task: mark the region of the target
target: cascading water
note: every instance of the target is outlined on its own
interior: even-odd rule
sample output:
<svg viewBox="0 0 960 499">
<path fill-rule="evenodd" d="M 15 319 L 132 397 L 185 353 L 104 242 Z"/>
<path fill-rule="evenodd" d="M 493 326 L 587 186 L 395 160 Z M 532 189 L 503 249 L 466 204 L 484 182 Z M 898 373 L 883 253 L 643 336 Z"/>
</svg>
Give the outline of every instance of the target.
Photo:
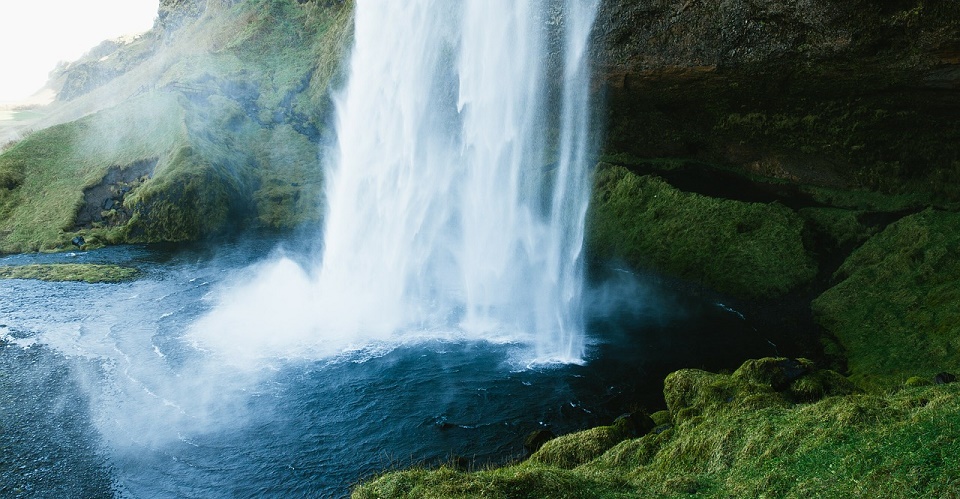
<svg viewBox="0 0 960 499">
<path fill-rule="evenodd" d="M 253 304 L 274 299 L 276 305 L 266 312 L 285 317 L 281 335 L 301 343 L 319 335 L 323 342 L 349 345 L 424 332 L 533 344 L 539 361 L 578 362 L 582 355 L 582 241 L 589 186 L 587 39 L 593 22 L 596 0 L 433 0 L 389 1 L 357 0 L 355 38 L 347 87 L 337 102 L 337 149 L 327 173 L 327 212 L 322 263 L 307 276 L 288 260 L 267 271 L 265 291 L 224 300 L 245 304 L 213 312 L 213 322 L 231 322 L 230 334 L 259 320 L 269 329 L 278 330 L 276 320 L 250 316 Z M 295 289 L 293 300 L 279 299 L 270 289 Z M 312 315 L 294 325 L 288 317 L 312 311 Z"/>
<path fill-rule="evenodd" d="M 572 1 L 562 8 L 549 2 L 424 0 L 411 2 L 357 2 L 356 39 L 348 87 L 338 107 L 339 161 L 329 176 L 329 213 L 320 283 L 323 296 L 339 296 L 334 315 L 339 327 L 388 332 L 413 328 L 442 328 L 452 326 L 477 335 L 533 333 L 539 356 L 566 361 L 578 359 L 582 351 L 580 306 L 582 229 L 587 205 L 586 118 L 589 114 L 584 51 L 593 16 L 591 2 Z M 548 24 L 551 13 L 565 27 L 561 124 L 554 124 L 549 109 Z M 546 169 L 551 147 L 559 147 L 559 160 L 554 170 Z M 551 144 L 548 136 L 553 127 L 560 127 L 560 144 Z"/>
</svg>

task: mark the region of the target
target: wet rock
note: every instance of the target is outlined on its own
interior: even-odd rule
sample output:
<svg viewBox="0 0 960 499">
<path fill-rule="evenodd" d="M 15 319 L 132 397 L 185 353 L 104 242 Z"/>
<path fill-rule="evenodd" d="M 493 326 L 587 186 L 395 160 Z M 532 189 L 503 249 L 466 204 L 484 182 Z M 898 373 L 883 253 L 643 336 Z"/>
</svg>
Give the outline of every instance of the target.
<svg viewBox="0 0 960 499">
<path fill-rule="evenodd" d="M 528 455 L 532 454 L 538 450 L 548 441 L 557 438 L 555 434 L 549 430 L 536 430 L 528 435 L 524 442 L 524 448 Z"/>
<path fill-rule="evenodd" d="M 956 381 L 956 376 L 950 373 L 946 372 L 942 372 L 935 375 L 934 379 L 934 383 L 939 385 L 944 384 L 952 383 Z"/>
<path fill-rule="evenodd" d="M 73 245 L 79 248 L 83 246 L 85 244 L 85 240 L 83 236 L 75 236 L 71 241 Z"/>
</svg>

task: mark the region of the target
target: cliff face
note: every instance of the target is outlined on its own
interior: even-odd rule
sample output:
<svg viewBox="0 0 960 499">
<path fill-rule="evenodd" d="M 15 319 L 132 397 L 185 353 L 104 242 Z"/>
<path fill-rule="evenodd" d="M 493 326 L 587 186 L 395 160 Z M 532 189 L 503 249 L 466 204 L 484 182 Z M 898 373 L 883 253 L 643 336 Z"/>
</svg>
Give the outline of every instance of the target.
<svg viewBox="0 0 960 499">
<path fill-rule="evenodd" d="M 895 192 L 930 189 L 953 200 L 960 197 L 958 189 L 943 187 L 960 179 L 959 130 L 955 118 L 960 106 L 960 3 L 917 0 L 860 1 L 808 0 L 727 0 L 715 2 L 692 0 L 610 0 L 603 3 L 597 20 L 594 49 L 599 81 L 608 93 L 608 152 L 625 152 L 639 158 L 684 157 L 739 166 L 752 172 L 793 181 Z"/>
<path fill-rule="evenodd" d="M 695 0 L 614 0 L 603 3 L 597 22 L 598 55 L 609 74 L 635 74 L 672 68 L 708 68 L 720 72 L 737 70 L 773 74 L 789 69 L 793 72 L 813 71 L 819 75 L 826 68 L 842 69 L 856 64 L 869 65 L 876 71 L 903 71 L 921 75 L 942 64 L 957 64 L 958 28 L 956 21 L 960 8 L 954 2 L 928 2 L 920 0 L 854 1 L 812 0 L 725 0 L 714 2 Z"/>
</svg>

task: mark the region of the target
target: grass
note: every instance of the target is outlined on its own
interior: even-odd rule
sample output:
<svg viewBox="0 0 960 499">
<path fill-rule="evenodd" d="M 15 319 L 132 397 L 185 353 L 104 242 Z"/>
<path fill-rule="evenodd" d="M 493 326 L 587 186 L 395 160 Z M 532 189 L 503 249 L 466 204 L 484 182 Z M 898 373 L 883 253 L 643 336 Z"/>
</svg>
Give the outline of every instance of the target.
<svg viewBox="0 0 960 499">
<path fill-rule="evenodd" d="M 677 497 L 694 495 L 706 497 L 860 497 L 873 495 L 883 497 L 950 497 L 960 484 L 954 472 L 960 465 L 960 384 L 905 388 L 882 396 L 859 393 L 847 379 L 802 360 L 763 359 L 749 362 L 732 374 L 722 375 L 693 370 L 678 371 L 664 381 L 673 425 L 637 438 L 609 439 L 615 427 L 606 427 L 562 436 L 549 442 L 527 461 L 499 468 L 468 472 L 445 468 L 435 470 L 419 469 L 388 473 L 354 489 L 354 498 L 419 497 Z M 800 365 L 805 374 L 787 383 Z M 821 387 L 815 398 L 807 398 L 813 385 Z"/>
<path fill-rule="evenodd" d="M 777 203 L 763 204 L 717 199 L 679 191 L 657 177 L 635 175 L 621 167 L 601 165 L 596 174 L 587 239 L 595 260 L 620 258 L 637 267 L 653 267 L 725 292 L 748 297 L 773 297 L 780 296 L 809 282 L 816 274 L 816 265 L 803 246 L 803 221 L 796 213 Z"/>
<path fill-rule="evenodd" d="M 99 182 L 111 166 L 123 166 L 161 155 L 182 137 L 182 114 L 172 96 L 159 94 L 150 94 L 128 104 L 125 108 L 108 110 L 77 121 L 55 126 L 33 133 L 0 156 L 0 230 L 0 252 L 51 251 L 67 247 L 74 228 L 74 218 L 83 200 L 83 189 Z"/>
<path fill-rule="evenodd" d="M 134 268 L 112 265 L 88 264 L 34 264 L 18 266 L 0 266 L 0 279 L 31 279 L 55 282 L 73 281 L 91 283 L 115 283 L 133 280 L 139 276 L 140 271 Z"/>
<path fill-rule="evenodd" d="M 835 275 L 836 284 L 812 303 L 817 321 L 834 335 L 847 358 L 851 376 L 860 383 L 885 387 L 899 384 L 914 374 L 932 375 L 939 371 L 960 369 L 960 281 L 956 280 L 960 272 L 960 214 L 928 210 L 899 220 L 865 243 L 846 260 Z"/>
<path fill-rule="evenodd" d="M 71 115 L 111 93 L 136 95 L 104 110 L 28 135 L 0 155 L 0 253 L 70 249 L 70 239 L 81 234 L 93 246 L 130 242 L 193 240 L 240 228 L 288 228 L 319 220 L 322 183 L 319 149 L 331 106 L 327 95 L 340 72 L 352 25 L 352 4 L 301 3 L 290 0 L 247 0 L 198 19 L 163 40 L 149 33 L 133 44 L 118 47 L 108 58 L 86 60 L 82 70 L 96 82 L 98 67 L 107 75 L 119 74 L 96 86 L 49 110 L 50 116 Z M 100 182 L 110 167 L 129 165 L 147 159 L 159 160 L 153 176 L 123 201 L 132 214 L 126 226 L 79 229 L 74 221 L 83 201 L 83 190 Z M 57 78 L 71 78 L 68 69 Z"/>
</svg>

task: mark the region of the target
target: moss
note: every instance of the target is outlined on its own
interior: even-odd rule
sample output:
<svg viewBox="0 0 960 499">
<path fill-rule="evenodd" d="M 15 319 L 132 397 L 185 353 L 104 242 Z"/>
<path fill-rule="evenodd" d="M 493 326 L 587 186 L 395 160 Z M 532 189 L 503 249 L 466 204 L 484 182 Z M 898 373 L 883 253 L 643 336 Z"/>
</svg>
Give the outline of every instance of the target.
<svg viewBox="0 0 960 499">
<path fill-rule="evenodd" d="M 931 376 L 940 371 L 960 367 L 960 282 L 955 278 L 960 272 L 960 214 L 930 210 L 898 220 L 865 243 L 846 260 L 834 276 L 837 283 L 812 303 L 817 321 L 832 334 L 843 348 L 852 378 L 862 384 L 883 387 L 900 385 L 910 376 L 917 374 Z"/>
<path fill-rule="evenodd" d="M 819 231 L 827 236 L 835 249 L 850 248 L 862 243 L 877 232 L 877 228 L 860 222 L 860 218 L 865 212 L 836 208 L 805 208 L 798 211 L 801 216 L 808 221 Z"/>
<path fill-rule="evenodd" d="M 258 221 L 261 226 L 272 228 L 290 228 L 310 222 L 318 222 L 321 215 L 322 178 L 317 147 L 287 124 L 264 131 L 259 139 L 264 147 L 258 147 L 256 163 L 260 166 L 258 173 L 260 178 L 259 186 L 252 195 L 256 208 Z"/>
<path fill-rule="evenodd" d="M 131 45 L 112 47 L 109 57 L 89 58 L 77 78 L 94 78 L 97 83 L 77 88 L 70 102 L 59 102 L 45 109 L 45 121 L 65 123 L 33 133 L 0 154 L 0 253 L 68 249 L 72 238 L 82 232 L 75 220 L 85 189 L 102 181 L 108 169 L 159 158 L 154 176 L 123 201 L 131 212 L 129 225 L 83 226 L 84 237 L 95 245 L 137 241 L 179 241 L 196 239 L 238 228 L 287 228 L 319 220 L 322 182 L 318 153 L 331 108 L 329 90 L 341 70 L 352 24 L 352 4 L 253 0 L 209 10 L 208 14 L 162 36 L 152 31 Z M 102 107 L 104 102 L 116 102 L 115 106 L 75 120 L 76 116 Z M 67 67 L 56 78 L 69 80 L 71 69 Z"/>
<path fill-rule="evenodd" d="M 928 379 L 917 376 L 912 376 L 905 381 L 904 385 L 910 387 L 928 386 L 934 384 Z"/>
<path fill-rule="evenodd" d="M 809 403 L 831 396 L 847 395 L 857 392 L 853 384 L 835 372 L 818 369 L 814 363 L 806 359 L 765 358 L 747 361 L 731 375 L 716 374 L 694 369 L 681 370 L 670 374 L 664 381 L 664 394 L 667 405 L 675 423 L 691 421 L 726 411 L 750 411 L 773 407 L 789 407 L 797 403 Z"/>
<path fill-rule="evenodd" d="M 112 265 L 86 264 L 32 264 L 34 265 L 10 266 L 0 267 L 0 279 L 32 279 L 57 282 L 72 281 L 91 283 L 114 283 L 132 280 L 139 276 L 140 271 L 134 268 Z"/>
<path fill-rule="evenodd" d="M 680 192 L 656 177 L 639 177 L 620 167 L 601 165 L 597 170 L 588 229 L 588 245 L 595 259 L 621 258 L 638 267 L 653 267 L 686 279 L 697 281 L 721 291 L 749 297 L 777 297 L 795 289 L 810 281 L 816 273 L 816 265 L 803 246 L 803 221 L 792 211 L 779 204 L 747 203 L 713 198 Z"/>
<path fill-rule="evenodd" d="M 386 474 L 354 490 L 354 497 L 673 497 L 691 495 L 710 497 L 810 496 L 839 497 L 874 495 L 886 497 L 949 496 L 960 484 L 954 472 L 960 465 L 960 384 L 910 388 L 883 395 L 827 393 L 815 402 L 790 402 L 781 398 L 751 405 L 725 402 L 701 416 L 687 419 L 671 429 L 620 442 L 594 458 L 582 462 L 598 448 L 609 435 L 598 429 L 565 436 L 565 455 L 579 457 L 556 466 L 540 459 L 490 470 L 468 473 L 443 468 L 438 470 L 417 469 Z M 701 400 L 706 386 L 737 387 L 745 392 L 769 390 L 783 372 L 783 359 L 763 359 L 743 365 L 735 374 L 723 375 L 693 371 L 676 372 L 668 378 L 665 394 L 679 400 Z M 839 375 L 819 370 L 804 360 L 794 363 L 813 370 L 801 379 L 824 373 L 828 379 Z M 701 392 L 689 394 L 669 393 L 673 390 Z M 676 383 L 682 379 L 688 382 L 682 390 Z M 573 448 L 579 444 L 585 447 L 580 453 Z"/>
<path fill-rule="evenodd" d="M 84 189 L 101 181 L 111 166 L 126 165 L 153 158 L 174 145 L 180 136 L 180 112 L 175 100 L 167 94 L 149 94 L 128 103 L 124 109 L 109 110 L 72 122 L 42 130 L 32 134 L 0 156 L 0 171 L 19 172 L 23 180 L 13 189 L 0 189 L 0 252 L 17 252 L 62 249 L 63 234 L 74 231 L 74 219 L 83 200 Z"/>
<path fill-rule="evenodd" d="M 384 475 L 371 483 L 360 486 L 353 491 L 352 497 L 359 499 L 392 497 L 399 498 L 441 498 L 460 497 L 467 498 L 484 497 L 535 498 L 550 497 L 573 499 L 578 498 L 628 497 L 627 490 L 616 486 L 616 481 L 607 475 L 585 476 L 581 473 L 544 466 L 526 464 L 510 468 L 469 473 L 461 472 L 447 468 L 431 471 L 420 469 Z"/>
<path fill-rule="evenodd" d="M 629 432 L 614 425 L 594 428 L 589 430 L 559 437 L 546 442 L 540 449 L 530 457 L 530 462 L 543 464 L 565 469 L 571 469 L 596 458 L 615 445 L 629 437 Z"/>
<path fill-rule="evenodd" d="M 671 421 L 670 412 L 666 410 L 661 410 L 663 411 L 658 411 L 652 414 L 651 417 L 655 424 L 659 426 L 667 424 Z"/>
<path fill-rule="evenodd" d="M 832 188 L 810 185 L 802 185 L 798 187 L 803 192 L 810 195 L 813 201 L 832 207 L 860 211 L 897 212 L 917 210 L 935 203 L 935 199 L 926 192 L 915 192 L 896 194 L 887 194 L 860 189 L 844 189 Z M 943 205 L 948 206 L 948 202 Z"/>
</svg>

